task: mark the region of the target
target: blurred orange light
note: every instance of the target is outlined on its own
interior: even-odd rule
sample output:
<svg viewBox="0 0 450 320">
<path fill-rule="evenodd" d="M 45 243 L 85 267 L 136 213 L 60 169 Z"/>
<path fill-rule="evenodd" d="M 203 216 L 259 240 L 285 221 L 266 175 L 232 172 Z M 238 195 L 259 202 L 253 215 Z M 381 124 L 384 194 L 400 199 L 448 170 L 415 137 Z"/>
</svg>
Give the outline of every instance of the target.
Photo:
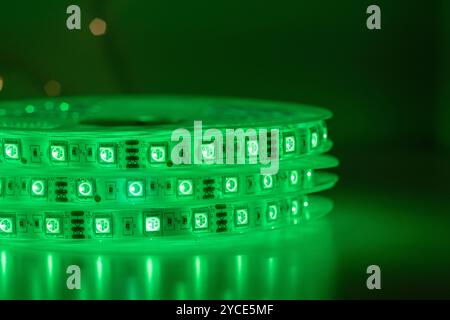
<svg viewBox="0 0 450 320">
<path fill-rule="evenodd" d="M 92 20 L 89 26 L 89 28 L 91 32 L 94 36 L 100 36 L 105 34 L 106 32 L 107 25 L 105 21 L 101 19 L 97 18 L 96 18 Z"/>
<path fill-rule="evenodd" d="M 50 96 L 59 96 L 61 92 L 61 85 L 58 81 L 52 80 L 50 80 L 45 84 L 44 89 L 47 95 Z"/>
</svg>

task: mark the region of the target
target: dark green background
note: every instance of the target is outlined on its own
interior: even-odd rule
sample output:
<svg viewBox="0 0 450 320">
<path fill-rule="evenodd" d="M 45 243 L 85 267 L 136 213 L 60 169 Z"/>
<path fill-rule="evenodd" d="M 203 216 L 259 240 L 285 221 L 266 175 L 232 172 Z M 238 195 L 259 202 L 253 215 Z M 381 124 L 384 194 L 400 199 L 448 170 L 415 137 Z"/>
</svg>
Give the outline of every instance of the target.
<svg viewBox="0 0 450 320">
<path fill-rule="evenodd" d="M 263 244 L 249 247 L 237 243 L 214 254 L 205 248 L 194 248 L 183 258 L 168 254 L 164 256 L 103 256 L 109 277 L 101 290 L 98 284 L 86 284 L 86 290 L 78 296 L 64 290 L 64 265 L 75 259 L 92 272 L 92 282 L 96 283 L 95 262 L 98 257 L 55 253 L 51 259 L 55 270 L 50 280 L 42 280 L 42 287 L 31 288 L 21 274 L 27 274 L 30 262 L 47 271 L 49 253 L 26 253 L 4 248 L 5 266 L 15 265 L 16 274 L 3 276 L 0 286 L 0 298 L 97 298 L 450 298 L 450 208 L 449 204 L 450 88 L 450 4 L 446 1 L 360 1 L 356 0 L 278 1 L 233 0 L 221 1 L 16 1 L 0 3 L 0 75 L 5 80 L 0 99 L 45 96 L 44 84 L 51 79 L 61 82 L 63 95 L 132 94 L 198 94 L 263 98 L 301 102 L 328 107 L 335 115 L 330 124 L 330 136 L 336 143 L 334 152 L 342 162 L 337 171 L 342 179 L 336 189 L 327 193 L 335 200 L 335 210 L 325 219 L 304 227 L 297 232 L 289 231 L 277 247 L 279 233 Z M 138 271 L 146 266 L 149 258 L 160 267 L 159 286 L 144 283 L 153 289 L 150 294 L 140 287 L 145 276 Z M 70 31 L 65 28 L 66 6 L 77 3 L 82 9 L 82 31 Z M 367 290 L 365 268 L 371 264 L 381 265 L 383 290 L 376 292 Z M 371 31 L 366 28 L 366 7 L 377 3 L 382 9 L 382 30 Z M 87 25 L 95 17 L 101 17 L 109 25 L 104 37 L 93 37 Z M 198 258 L 209 272 L 194 276 Z M 236 259 L 244 259 L 245 271 L 237 271 Z M 269 284 L 257 286 L 265 278 Z"/>
</svg>

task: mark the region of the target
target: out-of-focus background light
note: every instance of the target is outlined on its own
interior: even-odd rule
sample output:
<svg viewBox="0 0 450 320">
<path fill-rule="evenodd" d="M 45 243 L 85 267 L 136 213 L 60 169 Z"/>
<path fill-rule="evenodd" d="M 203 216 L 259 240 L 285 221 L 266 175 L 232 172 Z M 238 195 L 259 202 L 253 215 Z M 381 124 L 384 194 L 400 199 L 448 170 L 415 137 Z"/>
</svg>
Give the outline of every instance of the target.
<svg viewBox="0 0 450 320">
<path fill-rule="evenodd" d="M 45 84 L 44 89 L 47 95 L 51 97 L 58 96 L 61 94 L 61 85 L 58 81 L 52 80 L 50 80 Z"/>
<path fill-rule="evenodd" d="M 89 28 L 91 32 L 94 36 L 100 36 L 105 34 L 106 33 L 107 25 L 105 21 L 99 18 L 94 18 L 89 25 Z"/>
</svg>

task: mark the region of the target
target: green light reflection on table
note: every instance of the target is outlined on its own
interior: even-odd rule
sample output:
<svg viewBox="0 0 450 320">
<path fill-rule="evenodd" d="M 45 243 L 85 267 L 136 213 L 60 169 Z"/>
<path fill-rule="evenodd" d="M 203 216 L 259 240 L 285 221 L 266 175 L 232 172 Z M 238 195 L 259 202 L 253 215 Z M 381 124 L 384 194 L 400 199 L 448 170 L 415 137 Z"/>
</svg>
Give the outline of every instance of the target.
<svg viewBox="0 0 450 320">
<path fill-rule="evenodd" d="M 211 244 L 205 240 L 189 247 L 175 248 L 157 252 L 147 251 L 110 252 L 102 254 L 91 252 L 70 252 L 26 249 L 2 245 L 1 254 L 0 299 L 7 299 L 263 299 L 298 299 L 331 298 L 333 293 L 335 258 L 332 242 L 332 235 L 327 219 L 322 219 L 294 227 L 233 237 L 224 237 Z M 67 275 L 66 268 L 70 265 L 79 265 L 81 269 L 81 290 L 68 290 L 66 286 Z"/>
</svg>

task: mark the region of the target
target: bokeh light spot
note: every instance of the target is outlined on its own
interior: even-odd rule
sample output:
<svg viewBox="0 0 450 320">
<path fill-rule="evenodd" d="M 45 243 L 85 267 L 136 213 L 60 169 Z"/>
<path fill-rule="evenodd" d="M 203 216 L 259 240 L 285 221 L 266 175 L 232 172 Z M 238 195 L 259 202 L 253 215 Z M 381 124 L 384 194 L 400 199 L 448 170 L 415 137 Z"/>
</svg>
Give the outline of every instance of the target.
<svg viewBox="0 0 450 320">
<path fill-rule="evenodd" d="M 65 112 L 69 110 L 70 106 L 67 102 L 62 102 L 59 107 L 61 111 Z"/>
<path fill-rule="evenodd" d="M 25 108 L 26 113 L 33 113 L 35 111 L 35 107 L 32 105 L 27 105 Z"/>
<path fill-rule="evenodd" d="M 52 80 L 50 80 L 45 84 L 44 89 L 47 95 L 50 96 L 59 96 L 61 92 L 61 85 L 58 81 Z"/>
<path fill-rule="evenodd" d="M 106 32 L 107 25 L 105 21 L 101 19 L 97 18 L 94 18 L 89 25 L 89 28 L 91 32 L 94 36 L 100 36 L 105 34 Z"/>
</svg>

